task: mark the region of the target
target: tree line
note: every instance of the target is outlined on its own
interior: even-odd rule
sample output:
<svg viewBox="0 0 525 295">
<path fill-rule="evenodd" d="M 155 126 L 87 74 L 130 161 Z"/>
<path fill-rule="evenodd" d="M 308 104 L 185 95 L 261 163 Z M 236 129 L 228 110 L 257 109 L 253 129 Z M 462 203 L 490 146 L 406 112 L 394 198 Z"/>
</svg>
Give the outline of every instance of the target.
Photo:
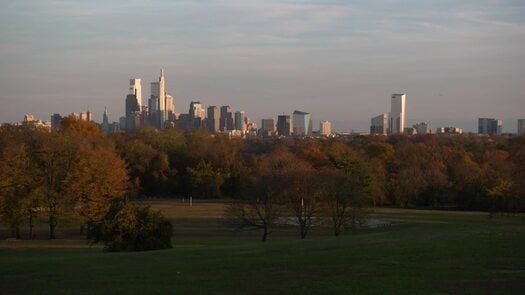
<svg viewBox="0 0 525 295">
<path fill-rule="evenodd" d="M 20 224 L 28 224 L 31 232 L 37 216 L 46 216 L 50 238 L 56 237 L 56 228 L 64 215 L 73 214 L 83 220 L 88 232 L 97 227 L 117 201 L 145 197 L 185 197 L 234 200 L 229 215 L 242 225 L 262 227 L 268 235 L 273 224 L 283 216 L 295 216 L 303 237 L 320 217 L 331 220 L 336 236 L 347 225 L 358 220 L 360 209 L 372 206 L 426 207 L 497 212 L 524 212 L 525 206 L 525 137 L 481 137 L 476 135 L 446 136 L 427 135 L 411 137 L 401 136 L 357 136 L 349 138 L 321 139 L 308 138 L 244 139 L 230 138 L 200 129 L 183 132 L 175 128 L 160 130 L 144 128 L 131 133 L 103 134 L 95 124 L 68 117 L 62 123 L 60 130 L 52 133 L 30 126 L 16 126 L 5 124 L 0 127 L 0 218 L 14 236 L 19 236 Z"/>
</svg>

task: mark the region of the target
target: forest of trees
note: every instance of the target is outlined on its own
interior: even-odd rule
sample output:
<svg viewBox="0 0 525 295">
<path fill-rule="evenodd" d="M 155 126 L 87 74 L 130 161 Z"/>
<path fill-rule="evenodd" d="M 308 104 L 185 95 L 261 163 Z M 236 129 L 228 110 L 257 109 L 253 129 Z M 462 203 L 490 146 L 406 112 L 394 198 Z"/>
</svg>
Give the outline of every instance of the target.
<svg viewBox="0 0 525 295">
<path fill-rule="evenodd" d="M 63 120 L 60 131 L 51 133 L 31 126 L 16 126 L 5 124 L 0 127 L 0 219 L 14 237 L 18 237 L 21 225 L 29 225 L 31 237 L 37 216 L 46 216 L 50 239 L 56 237 L 55 230 L 65 214 L 74 214 L 84 221 L 87 232 L 108 214 L 114 204 L 123 200 L 154 197 L 161 198 L 232 199 L 229 216 L 243 225 L 264 228 L 263 241 L 284 210 L 297 220 L 302 238 L 321 214 L 331 220 L 336 236 L 350 223 L 358 222 L 361 208 L 377 206 L 419 207 L 498 212 L 524 212 L 525 206 L 525 137 L 482 137 L 475 135 L 449 136 L 357 136 L 345 139 L 282 138 L 268 139 L 253 138 L 238 139 L 220 135 L 212 135 L 201 129 L 185 132 L 173 128 L 160 131 L 146 128 L 132 133 L 103 134 L 95 124 L 68 117 Z"/>
</svg>

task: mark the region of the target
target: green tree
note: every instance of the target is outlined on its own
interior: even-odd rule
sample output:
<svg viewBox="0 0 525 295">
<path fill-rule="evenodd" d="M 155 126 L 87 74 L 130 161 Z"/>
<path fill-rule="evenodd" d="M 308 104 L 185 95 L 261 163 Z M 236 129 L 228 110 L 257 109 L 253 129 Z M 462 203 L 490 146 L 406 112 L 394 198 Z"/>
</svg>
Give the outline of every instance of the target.
<svg viewBox="0 0 525 295">
<path fill-rule="evenodd" d="M 324 194 L 328 205 L 331 219 L 333 225 L 334 235 L 337 236 L 347 227 L 355 228 L 358 223 L 363 223 L 366 218 L 366 207 L 370 206 L 371 198 L 371 191 L 372 181 L 368 170 L 362 161 L 347 151 L 332 157 L 333 164 L 336 170 L 330 170 L 324 171 L 325 186 L 330 190 Z"/>
<path fill-rule="evenodd" d="M 203 160 L 194 168 L 187 168 L 189 174 L 191 178 L 192 190 L 192 196 L 203 198 L 221 198 L 221 186 L 224 182 L 224 178 L 220 170 L 215 168 L 208 162 Z"/>
<path fill-rule="evenodd" d="M 143 251 L 172 248 L 171 238 L 173 234 L 173 228 L 170 222 L 158 211 L 152 211 L 147 207 L 141 207 L 126 201 L 120 200 L 114 202 L 104 218 L 95 224 L 95 234 L 92 239 L 93 243 L 103 242 L 107 251 Z"/>
</svg>

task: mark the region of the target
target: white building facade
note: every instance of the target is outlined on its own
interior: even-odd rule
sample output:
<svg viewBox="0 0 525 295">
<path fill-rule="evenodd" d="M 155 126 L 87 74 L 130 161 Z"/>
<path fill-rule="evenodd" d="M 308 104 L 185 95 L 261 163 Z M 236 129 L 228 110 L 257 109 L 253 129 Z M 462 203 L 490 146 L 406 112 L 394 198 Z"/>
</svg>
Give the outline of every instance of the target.
<svg viewBox="0 0 525 295">
<path fill-rule="evenodd" d="M 391 111 L 389 115 L 389 134 L 398 134 L 403 132 L 405 127 L 405 114 L 406 94 L 392 94 L 391 99 Z"/>
</svg>

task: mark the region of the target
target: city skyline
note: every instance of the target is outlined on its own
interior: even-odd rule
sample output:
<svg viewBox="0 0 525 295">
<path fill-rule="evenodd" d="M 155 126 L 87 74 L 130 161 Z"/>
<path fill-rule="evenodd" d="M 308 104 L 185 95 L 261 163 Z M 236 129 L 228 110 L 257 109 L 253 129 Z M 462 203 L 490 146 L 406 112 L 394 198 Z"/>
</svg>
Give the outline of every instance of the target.
<svg viewBox="0 0 525 295">
<path fill-rule="evenodd" d="M 402 1 L 358 2 L 272 1 L 261 3 L 250 1 L 205 1 L 197 3 L 173 1 L 91 1 L 87 3 L 68 1 L 13 1 L 2 5 L 0 12 L 0 80 L 1 122 L 14 122 L 27 112 L 47 121 L 52 113 L 67 114 L 80 109 L 93 111 L 97 122 L 102 121 L 103 109 L 107 106 L 111 122 L 125 114 L 121 99 L 126 93 L 125 85 L 130 78 L 141 78 L 145 84 L 158 79 L 158 68 L 164 68 L 168 73 L 165 88 L 171 91 L 177 112 L 183 113 L 192 100 L 199 99 L 207 105 L 232 105 L 237 110 L 245 110 L 255 122 L 299 109 L 312 113 L 315 121 L 330 120 L 334 130 L 368 131 L 370 118 L 385 110 L 385 99 L 393 93 L 406 93 L 411 100 L 406 107 L 406 127 L 424 121 L 434 128 L 442 126 L 457 126 L 474 133 L 477 129 L 478 118 L 500 118 L 503 122 L 503 132 L 517 132 L 516 120 L 525 118 L 525 85 L 520 81 L 525 74 L 525 5 L 516 1 L 441 1 L 439 6 L 434 2 Z M 144 92 L 141 104 L 145 104 L 148 97 Z"/>
</svg>

